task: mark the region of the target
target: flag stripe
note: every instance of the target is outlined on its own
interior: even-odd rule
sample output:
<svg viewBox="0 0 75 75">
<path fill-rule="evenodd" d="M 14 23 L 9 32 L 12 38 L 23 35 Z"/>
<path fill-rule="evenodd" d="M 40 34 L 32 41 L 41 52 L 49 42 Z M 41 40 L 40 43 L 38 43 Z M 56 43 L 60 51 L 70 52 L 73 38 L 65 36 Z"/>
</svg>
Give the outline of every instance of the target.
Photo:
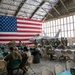
<svg viewBox="0 0 75 75">
<path fill-rule="evenodd" d="M 33 34 L 36 35 L 41 33 L 33 33 L 35 32 L 31 33 L 25 32 L 26 33 L 18 32 L 20 33 L 16 32 L 18 33 L 12 32 L 13 33 L 9 32 L 0 32 L 0 34 L 5 34 L 3 35 L 7 34 L 8 36 L 8 34 L 13 35 L 11 34 L 18 35 L 29 35 Z"/>
<path fill-rule="evenodd" d="M 25 18 L 17 17 L 18 20 L 25 20 L 37 22 L 41 22 L 42 24 L 42 20 L 35 20 L 27 18 Z"/>
<path fill-rule="evenodd" d="M 30 39 L 0 39 L 0 41 L 12 41 L 10 40 L 17 41 L 21 41 L 19 40 L 23 41 L 26 41 Z"/>
<path fill-rule="evenodd" d="M 26 33 L 24 32 L 34 33 L 32 32 L 37 33 L 41 33 L 41 31 L 37 31 L 33 30 L 35 31 L 25 30 L 16 30 L 19 32 L 23 32 Z"/>
<path fill-rule="evenodd" d="M 38 29 L 34 29 L 28 28 L 17 28 L 17 30 L 23 30 L 28 31 L 26 30 L 33 31 L 37 31 L 39 30 Z M 42 31 L 41 30 L 40 28 L 39 31 Z"/>
<path fill-rule="evenodd" d="M 25 34 L 21 35 L 23 34 L 0 34 L 0 36 L 4 36 L 2 37 L 6 36 L 4 37 L 9 36 L 9 37 L 13 36 L 13 37 L 17 36 L 20 37 L 18 36 L 22 37 L 25 36 L 23 37 L 30 36 L 34 36 L 34 34 L 28 34 L 30 35 Z"/>
<path fill-rule="evenodd" d="M 6 36 L 7 37 L 0 37 L 0 39 L 18 39 L 16 38 L 21 39 L 25 39 L 32 38 L 29 36 L 28 38 L 27 36 L 25 37 L 20 36 L 22 37 L 18 36 L 20 37 L 12 37 L 14 36 L 10 37 Z"/>
<path fill-rule="evenodd" d="M 41 28 L 41 26 L 37 25 L 33 25 L 27 24 L 29 25 L 25 24 L 17 24 L 17 26 L 26 26 L 31 27 L 35 27 L 39 28 L 37 27 Z"/>
<path fill-rule="evenodd" d="M 35 29 L 41 29 L 43 28 L 36 27 L 24 26 L 17 26 L 17 28 L 24 28 Z"/>
<path fill-rule="evenodd" d="M 32 21 L 22 20 L 17 20 L 17 22 L 23 22 L 32 23 L 37 24 L 41 24 L 41 22 Z"/>
<path fill-rule="evenodd" d="M 39 26 L 37 25 L 41 26 L 41 24 L 30 23 L 26 22 L 16 22 L 19 24 L 25 24 L 29 25 L 28 24 L 32 25 L 36 25 Z"/>
</svg>

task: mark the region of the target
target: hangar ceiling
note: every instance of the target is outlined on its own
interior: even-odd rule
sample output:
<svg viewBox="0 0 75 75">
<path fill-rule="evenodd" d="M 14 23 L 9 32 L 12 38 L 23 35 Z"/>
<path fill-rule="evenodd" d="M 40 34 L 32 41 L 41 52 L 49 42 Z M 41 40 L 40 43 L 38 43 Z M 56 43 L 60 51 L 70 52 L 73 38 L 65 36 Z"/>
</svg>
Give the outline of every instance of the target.
<svg viewBox="0 0 75 75">
<path fill-rule="evenodd" d="M 5 15 L 14 16 L 28 18 L 39 20 L 44 20 L 42 21 L 48 20 L 62 16 L 71 14 L 75 13 L 75 0 L 0 0 L 0 15 Z"/>
</svg>

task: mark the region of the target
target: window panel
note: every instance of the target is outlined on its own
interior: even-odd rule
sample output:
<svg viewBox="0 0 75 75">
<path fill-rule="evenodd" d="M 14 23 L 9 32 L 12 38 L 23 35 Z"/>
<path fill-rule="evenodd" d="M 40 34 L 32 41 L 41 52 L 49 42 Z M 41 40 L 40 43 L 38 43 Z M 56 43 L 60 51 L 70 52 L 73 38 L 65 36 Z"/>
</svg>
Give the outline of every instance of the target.
<svg viewBox="0 0 75 75">
<path fill-rule="evenodd" d="M 74 37 L 74 34 L 72 30 L 71 33 L 71 37 Z"/>
<path fill-rule="evenodd" d="M 66 18 L 64 18 L 64 24 L 66 24 Z"/>
<path fill-rule="evenodd" d="M 44 27 L 46 27 L 46 23 L 44 23 Z"/>
<path fill-rule="evenodd" d="M 66 27 L 68 31 L 68 24 L 66 24 Z"/>
<path fill-rule="evenodd" d="M 61 26 L 61 30 L 64 31 L 64 28 L 62 24 Z"/>
<path fill-rule="evenodd" d="M 75 31 L 75 14 L 72 18 L 72 16 L 59 19 L 48 22 L 44 23 L 43 22 L 42 29 L 45 30 L 46 33 L 51 36 L 51 35 L 54 36 L 55 36 L 55 34 L 60 28 L 61 30 L 61 34 L 60 32 L 59 37 L 74 37 L 75 35 L 74 33 Z M 73 21 L 73 17 L 74 19 L 74 24 Z M 74 32 L 73 31 L 74 29 Z M 50 33 L 51 33 L 51 34 L 50 35 Z"/>
<path fill-rule="evenodd" d="M 67 28 L 67 25 L 64 25 L 64 29 L 66 32 Z"/>
<path fill-rule="evenodd" d="M 49 30 L 50 30 L 51 33 L 51 26 Z"/>
<path fill-rule="evenodd" d="M 56 26 L 56 31 L 58 31 L 58 26 Z"/>
<path fill-rule="evenodd" d="M 69 21 L 69 17 L 67 17 L 67 23 L 71 22 Z"/>
<path fill-rule="evenodd" d="M 75 14 L 73 17 L 75 23 Z"/>
<path fill-rule="evenodd" d="M 54 32 L 54 27 L 52 27 L 52 32 Z"/>
<path fill-rule="evenodd" d="M 71 30 L 73 30 L 73 23 L 70 24 Z"/>
<path fill-rule="evenodd" d="M 51 28 L 52 26 L 52 20 L 51 22 Z"/>
<path fill-rule="evenodd" d="M 54 32 L 54 27 L 51 28 L 53 29 L 52 32 Z"/>
<path fill-rule="evenodd" d="M 54 34 L 52 32 L 52 37 L 54 37 Z"/>
<path fill-rule="evenodd" d="M 55 31 L 55 26 L 54 28 L 54 33 Z"/>
<path fill-rule="evenodd" d="M 68 30 L 70 30 L 70 24 L 68 24 Z"/>
<path fill-rule="evenodd" d="M 56 27 L 58 26 L 57 24 Z"/>
<path fill-rule="evenodd" d="M 56 20 L 58 21 L 58 25 L 60 25 L 60 19 Z"/>
<path fill-rule="evenodd" d="M 68 17 L 70 18 L 70 23 L 74 22 L 73 21 L 73 17 L 72 16 Z"/>
<path fill-rule="evenodd" d="M 61 24 L 63 24 L 63 18 L 61 18 Z"/>
<path fill-rule="evenodd" d="M 51 22 L 49 22 L 49 27 L 51 27 Z"/>
<path fill-rule="evenodd" d="M 55 26 L 55 19 L 53 22 L 53 26 Z"/>
<path fill-rule="evenodd" d="M 46 30 L 47 34 L 49 30 L 48 29 L 47 27 Z"/>
<path fill-rule="evenodd" d="M 44 23 L 44 27 L 46 27 L 46 23 Z"/>
<path fill-rule="evenodd" d="M 74 30 L 75 28 L 75 22 L 74 24 Z"/>
<path fill-rule="evenodd" d="M 50 36 L 53 36 L 53 33 L 50 33 Z"/>
<path fill-rule="evenodd" d="M 51 27 L 51 32 L 53 32 L 53 27 Z"/>
<path fill-rule="evenodd" d="M 45 24 L 43 26 L 45 29 Z"/>
<path fill-rule="evenodd" d="M 47 24 L 47 27 L 49 27 L 49 21 Z"/>
<path fill-rule="evenodd" d="M 73 32 L 74 34 L 74 38 L 75 36 L 75 30 Z"/>
<path fill-rule="evenodd" d="M 54 28 L 54 33 L 55 31 L 55 26 Z"/>
<path fill-rule="evenodd" d="M 70 31 L 68 31 L 68 37 L 72 37 L 70 35 Z"/>
<path fill-rule="evenodd" d="M 64 32 L 62 32 L 62 37 L 64 37 Z"/>
<path fill-rule="evenodd" d="M 48 35 L 50 36 L 50 32 Z"/>
<path fill-rule="evenodd" d="M 50 22 L 48 22 L 48 27 L 50 27 Z"/>
<path fill-rule="evenodd" d="M 49 26 L 50 28 L 50 24 L 51 24 L 49 21 Z"/>
<path fill-rule="evenodd" d="M 67 31 L 65 31 L 65 37 L 67 37 Z"/>
<path fill-rule="evenodd" d="M 46 28 L 44 30 L 46 33 Z"/>
<path fill-rule="evenodd" d="M 49 32 L 51 32 L 50 29 L 49 27 Z"/>
<path fill-rule="evenodd" d="M 50 27 L 48 29 L 50 34 Z"/>
<path fill-rule="evenodd" d="M 55 31 L 54 33 L 54 37 L 56 35 Z"/>
<path fill-rule="evenodd" d="M 58 26 L 55 26 L 55 33 L 57 31 L 56 27 Z"/>
<path fill-rule="evenodd" d="M 59 24 L 58 29 L 61 29 Z"/>
<path fill-rule="evenodd" d="M 47 29 L 47 22 L 45 26 Z"/>
<path fill-rule="evenodd" d="M 56 25 L 58 25 L 58 21 L 56 19 Z"/>
</svg>

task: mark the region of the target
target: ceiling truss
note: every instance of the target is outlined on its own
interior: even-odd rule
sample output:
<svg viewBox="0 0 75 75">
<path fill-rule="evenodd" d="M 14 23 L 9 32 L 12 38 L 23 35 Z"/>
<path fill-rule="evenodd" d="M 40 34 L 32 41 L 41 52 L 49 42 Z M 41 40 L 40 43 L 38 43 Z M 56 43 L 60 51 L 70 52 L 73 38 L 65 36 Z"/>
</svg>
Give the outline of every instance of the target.
<svg viewBox="0 0 75 75">
<path fill-rule="evenodd" d="M 73 1 L 75 5 L 75 0 L 73 0 Z"/>
<path fill-rule="evenodd" d="M 56 18 L 61 17 L 66 15 L 70 15 L 71 13 L 75 13 L 75 0 L 0 0 L 0 15 L 2 15 L 15 16 L 29 18 L 34 19 L 38 19 L 39 20 L 40 19 L 44 21 L 47 20 Z"/>
<path fill-rule="evenodd" d="M 39 7 L 37 7 L 31 15 L 30 18 L 34 17 L 33 16 L 38 10 L 45 2 L 46 1 L 42 1 L 39 5 Z"/>
<path fill-rule="evenodd" d="M 69 12 L 62 0 L 60 0 L 61 3 L 67 12 L 69 13 Z"/>
<path fill-rule="evenodd" d="M 14 16 L 17 16 L 18 13 L 26 1 L 27 0 L 22 0 L 22 1 L 18 7 L 18 8 L 15 13 Z"/>
</svg>

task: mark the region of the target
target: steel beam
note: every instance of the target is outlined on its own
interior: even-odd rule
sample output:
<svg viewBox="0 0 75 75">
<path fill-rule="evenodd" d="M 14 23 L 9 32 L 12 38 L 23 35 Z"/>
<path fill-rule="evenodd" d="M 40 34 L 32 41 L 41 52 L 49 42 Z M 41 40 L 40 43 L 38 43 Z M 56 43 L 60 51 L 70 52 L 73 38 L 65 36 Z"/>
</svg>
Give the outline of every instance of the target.
<svg viewBox="0 0 75 75">
<path fill-rule="evenodd" d="M 60 0 L 61 3 L 67 12 L 69 13 L 68 9 L 67 8 L 63 2 L 64 1 Z"/>
<path fill-rule="evenodd" d="M 73 1 L 75 5 L 75 0 L 73 0 Z"/>
<path fill-rule="evenodd" d="M 48 15 L 48 14 L 41 20 L 44 22 Z"/>
<path fill-rule="evenodd" d="M 14 15 L 15 16 L 17 16 L 18 13 L 24 4 L 27 0 L 22 0 L 22 1 L 18 7 Z"/>
<path fill-rule="evenodd" d="M 3 0 L 0 0 L 0 4 L 1 2 Z"/>
<path fill-rule="evenodd" d="M 52 14 L 48 12 L 48 13 L 43 9 L 45 8 L 42 8 L 47 14 L 53 17 L 53 15 Z"/>
<path fill-rule="evenodd" d="M 61 15 L 57 9 L 48 1 L 49 2 L 51 7 L 56 11 L 58 15 Z"/>
<path fill-rule="evenodd" d="M 29 18 L 32 18 L 34 15 L 39 9 L 45 2 L 46 1 L 42 1 L 39 5 L 34 11 Z"/>
</svg>

